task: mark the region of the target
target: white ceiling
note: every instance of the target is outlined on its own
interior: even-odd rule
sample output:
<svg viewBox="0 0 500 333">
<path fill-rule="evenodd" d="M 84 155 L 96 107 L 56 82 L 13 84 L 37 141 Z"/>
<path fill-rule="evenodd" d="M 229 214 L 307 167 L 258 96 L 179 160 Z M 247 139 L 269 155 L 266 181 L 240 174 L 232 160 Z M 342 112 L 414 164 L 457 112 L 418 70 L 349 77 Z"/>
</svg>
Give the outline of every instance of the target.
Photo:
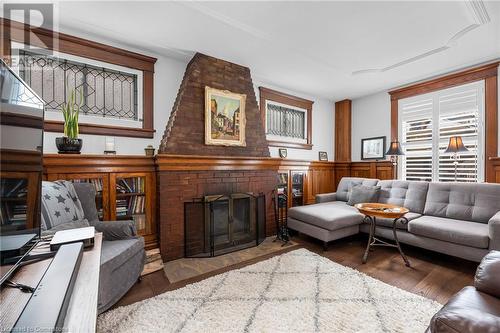
<svg viewBox="0 0 500 333">
<path fill-rule="evenodd" d="M 500 57 L 500 2 L 473 2 L 471 6 L 462 1 L 446 2 L 393 2 L 370 1 L 365 2 L 138 2 L 59 2 L 59 29 L 94 35 L 138 48 L 187 60 L 197 51 L 250 67 L 254 79 L 288 89 L 334 100 L 358 97 L 391 88 L 455 69 Z M 414 61 L 386 70 L 390 66 L 415 57 Z M 479 15 L 483 4 L 489 18 Z M 417 57 L 431 51 L 429 56 Z"/>
</svg>

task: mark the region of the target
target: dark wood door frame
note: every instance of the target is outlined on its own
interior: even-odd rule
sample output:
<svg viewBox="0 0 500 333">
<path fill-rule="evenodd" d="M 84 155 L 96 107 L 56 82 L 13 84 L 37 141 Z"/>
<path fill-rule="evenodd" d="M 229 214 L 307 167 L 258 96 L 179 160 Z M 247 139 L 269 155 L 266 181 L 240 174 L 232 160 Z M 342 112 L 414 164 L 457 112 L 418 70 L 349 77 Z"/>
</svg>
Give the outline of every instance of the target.
<svg viewBox="0 0 500 333">
<path fill-rule="evenodd" d="M 499 61 L 494 62 L 470 68 L 407 86 L 389 91 L 391 102 L 391 141 L 398 140 L 398 101 L 401 99 L 431 92 L 481 80 L 485 80 L 485 181 L 490 182 L 495 182 L 495 173 L 493 164 L 490 160 L 498 155 L 498 71 Z"/>
</svg>

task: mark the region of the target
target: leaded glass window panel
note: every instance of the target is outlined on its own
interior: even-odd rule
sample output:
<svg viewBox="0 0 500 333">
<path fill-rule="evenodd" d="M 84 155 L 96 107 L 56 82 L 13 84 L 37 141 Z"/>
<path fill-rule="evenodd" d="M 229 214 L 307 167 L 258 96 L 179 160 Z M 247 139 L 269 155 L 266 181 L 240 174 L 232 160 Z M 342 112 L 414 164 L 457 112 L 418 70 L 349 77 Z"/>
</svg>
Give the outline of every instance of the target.
<svg viewBox="0 0 500 333">
<path fill-rule="evenodd" d="M 81 90 L 83 97 L 81 112 L 85 115 L 108 117 L 139 121 L 138 100 L 137 75 L 118 71 L 103 67 L 99 67 L 75 61 L 43 55 L 24 50 L 19 50 L 20 69 L 19 74 L 46 103 L 46 111 L 59 111 L 61 107 L 66 101 L 68 93 L 73 89 Z"/>
<path fill-rule="evenodd" d="M 302 110 L 279 104 L 267 101 L 266 128 L 266 134 L 279 137 L 293 139 L 306 139 L 306 110 Z"/>
</svg>

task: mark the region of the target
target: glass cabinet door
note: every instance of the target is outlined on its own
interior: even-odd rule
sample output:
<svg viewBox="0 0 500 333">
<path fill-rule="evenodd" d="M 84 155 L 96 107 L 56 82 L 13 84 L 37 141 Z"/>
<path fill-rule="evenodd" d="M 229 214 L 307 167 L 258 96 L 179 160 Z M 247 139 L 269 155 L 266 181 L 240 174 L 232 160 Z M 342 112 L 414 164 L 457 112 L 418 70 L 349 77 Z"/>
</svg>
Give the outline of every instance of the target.
<svg viewBox="0 0 500 333">
<path fill-rule="evenodd" d="M 150 173 L 117 173 L 111 175 L 110 188 L 112 189 L 111 206 L 112 219 L 119 220 L 131 220 L 135 222 L 136 228 L 139 234 L 143 235 L 151 232 L 151 225 L 147 222 L 152 220 L 151 202 L 150 204 L 151 196 L 146 194 L 151 190 L 151 180 L 152 178 Z"/>
<path fill-rule="evenodd" d="M 305 173 L 301 171 L 292 171 L 291 174 L 291 191 L 290 195 L 291 201 L 291 205 L 292 207 L 305 205 L 304 204 L 304 183 Z"/>
</svg>

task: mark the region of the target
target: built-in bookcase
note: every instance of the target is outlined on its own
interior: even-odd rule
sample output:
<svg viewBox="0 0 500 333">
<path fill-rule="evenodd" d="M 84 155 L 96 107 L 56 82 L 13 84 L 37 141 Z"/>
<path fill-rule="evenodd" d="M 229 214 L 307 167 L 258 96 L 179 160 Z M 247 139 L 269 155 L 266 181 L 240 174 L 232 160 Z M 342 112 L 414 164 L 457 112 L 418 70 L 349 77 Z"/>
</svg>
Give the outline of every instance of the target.
<svg viewBox="0 0 500 333">
<path fill-rule="evenodd" d="M 157 246 L 157 231 L 155 219 L 155 195 L 156 191 L 155 184 L 154 162 L 151 158 L 126 156 L 89 156 L 71 157 L 55 155 L 47 155 L 44 162 L 49 165 L 46 176 L 48 180 L 66 179 L 75 182 L 84 182 L 91 183 L 96 190 L 96 204 L 99 214 L 99 219 L 103 221 L 126 220 L 134 221 L 139 234 L 145 238 L 146 248 L 153 248 Z M 65 160 L 69 161 L 66 166 L 60 166 Z M 74 170 L 83 171 L 75 173 L 70 172 Z M 142 165 L 130 165 L 135 162 Z M 57 162 L 57 167 L 51 166 Z"/>
</svg>

